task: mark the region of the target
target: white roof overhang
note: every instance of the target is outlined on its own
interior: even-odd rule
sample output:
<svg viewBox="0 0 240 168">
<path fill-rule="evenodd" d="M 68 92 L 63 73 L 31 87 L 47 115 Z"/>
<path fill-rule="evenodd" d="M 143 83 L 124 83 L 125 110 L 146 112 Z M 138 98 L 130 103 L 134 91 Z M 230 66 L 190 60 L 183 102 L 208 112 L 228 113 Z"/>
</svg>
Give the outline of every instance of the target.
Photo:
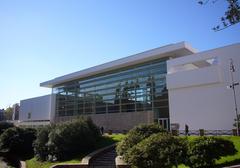
<svg viewBox="0 0 240 168">
<path fill-rule="evenodd" d="M 125 67 L 130 66 L 148 61 L 154 60 L 156 59 L 168 57 L 173 58 L 179 57 L 192 54 L 198 52 L 187 43 L 185 42 L 179 42 L 181 43 L 177 43 L 168 45 L 150 50 L 140 53 L 126 57 L 106 63 L 82 70 L 62 76 L 53 79 L 39 84 L 42 87 L 47 87 L 51 88 L 57 85 L 74 80 L 84 78 L 102 73 L 103 73 Z"/>
</svg>

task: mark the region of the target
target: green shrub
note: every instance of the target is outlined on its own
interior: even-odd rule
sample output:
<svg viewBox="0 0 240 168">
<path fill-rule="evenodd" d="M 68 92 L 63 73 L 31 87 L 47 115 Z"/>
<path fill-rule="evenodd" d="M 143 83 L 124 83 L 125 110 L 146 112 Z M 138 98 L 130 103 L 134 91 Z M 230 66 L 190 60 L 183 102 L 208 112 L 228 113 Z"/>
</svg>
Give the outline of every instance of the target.
<svg viewBox="0 0 240 168">
<path fill-rule="evenodd" d="M 0 135 L 7 129 L 15 126 L 14 125 L 13 123 L 9 123 L 9 122 L 2 121 L 1 123 L 0 121 Z"/>
<path fill-rule="evenodd" d="M 30 157 L 33 155 L 33 145 L 32 147 L 33 142 L 36 138 L 36 132 L 34 129 L 28 128 L 22 129 L 24 128 L 15 127 L 14 127 L 6 129 L 1 135 L 0 138 L 0 151 L 4 153 L 7 153 L 12 155 L 17 156 L 21 158 Z"/>
<path fill-rule="evenodd" d="M 82 154 L 87 152 L 95 147 L 101 135 L 99 130 L 95 124 L 89 119 L 84 119 L 82 118 L 72 122 L 67 122 L 60 124 L 55 125 L 55 126 L 48 130 L 46 128 L 40 131 L 37 136 L 37 139 L 34 144 L 36 157 L 40 160 L 63 160 L 74 155 L 78 154 Z"/>
<path fill-rule="evenodd" d="M 158 167 L 165 168 L 172 168 L 175 164 L 175 166 L 183 162 L 186 156 L 187 150 L 186 142 L 184 139 L 167 134 L 160 133 L 158 134 L 154 134 L 151 136 L 143 140 L 131 148 L 128 152 L 123 155 L 124 160 L 133 167 L 136 168 L 160 168 Z"/>
<path fill-rule="evenodd" d="M 236 153 L 236 150 L 233 143 L 230 141 L 224 139 L 213 137 L 201 137 L 189 142 L 188 149 L 188 158 L 186 163 L 184 163 L 192 168 L 202 168 L 213 167 L 213 166 L 218 158 L 219 160 L 221 156 L 232 155 Z"/>
<path fill-rule="evenodd" d="M 145 125 L 141 125 L 137 126 L 128 132 L 125 138 L 119 143 L 118 143 L 117 147 L 117 151 L 118 155 L 122 155 L 128 151 L 128 150 L 141 141 L 146 138 L 152 135 L 153 134 L 163 132 L 167 132 L 158 124 L 153 124 L 149 125 L 143 124 Z"/>
<path fill-rule="evenodd" d="M 33 144 L 34 148 L 34 152 L 37 159 L 43 161 L 47 160 L 48 158 L 48 147 L 47 145 L 49 138 L 48 136 L 51 130 L 55 126 L 52 126 L 48 125 L 50 126 L 45 126 L 39 129 L 38 129 L 37 133 L 37 137 Z"/>
</svg>

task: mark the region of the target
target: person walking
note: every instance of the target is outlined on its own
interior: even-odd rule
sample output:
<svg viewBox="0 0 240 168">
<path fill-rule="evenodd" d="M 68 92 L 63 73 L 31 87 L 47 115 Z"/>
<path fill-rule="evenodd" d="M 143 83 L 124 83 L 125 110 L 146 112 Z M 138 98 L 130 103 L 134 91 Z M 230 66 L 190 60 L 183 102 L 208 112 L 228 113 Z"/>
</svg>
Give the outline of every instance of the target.
<svg viewBox="0 0 240 168">
<path fill-rule="evenodd" d="M 104 133 L 104 129 L 103 125 L 100 129 L 101 134 L 103 135 Z"/>
<path fill-rule="evenodd" d="M 188 136 L 189 134 L 189 127 L 186 123 L 185 125 L 185 135 Z"/>
</svg>

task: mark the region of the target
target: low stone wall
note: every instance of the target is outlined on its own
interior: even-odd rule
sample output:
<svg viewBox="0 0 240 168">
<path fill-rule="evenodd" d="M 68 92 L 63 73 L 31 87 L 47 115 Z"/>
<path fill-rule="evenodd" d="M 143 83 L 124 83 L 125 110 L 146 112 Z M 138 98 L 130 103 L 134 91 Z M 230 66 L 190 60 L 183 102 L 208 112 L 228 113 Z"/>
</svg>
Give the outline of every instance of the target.
<svg viewBox="0 0 240 168">
<path fill-rule="evenodd" d="M 51 168 L 88 168 L 92 166 L 89 165 L 91 160 L 96 157 L 97 157 L 103 153 L 112 149 L 113 148 L 115 148 L 116 144 L 111 144 L 113 145 L 110 145 L 106 147 L 99 149 L 89 154 L 82 159 L 81 163 L 69 163 L 57 164 L 50 167 Z"/>
<path fill-rule="evenodd" d="M 55 165 L 49 168 L 88 168 L 89 166 L 88 165 L 76 164 L 61 164 L 63 165 L 58 164 L 60 165 Z"/>
<path fill-rule="evenodd" d="M 117 156 L 115 160 L 116 164 L 116 168 L 130 168 L 131 166 L 126 163 L 123 159 L 122 156 Z"/>
<path fill-rule="evenodd" d="M 153 123 L 154 121 L 154 116 L 152 111 L 143 111 L 141 112 L 135 112 L 115 113 L 96 114 L 84 115 L 82 116 L 84 117 L 91 117 L 94 123 L 100 127 L 104 127 L 104 130 L 107 131 L 112 130 L 113 132 L 118 131 L 123 131 L 132 129 L 136 125 L 145 123 L 146 124 Z M 57 117 L 55 118 L 55 122 L 60 122 L 67 121 L 75 119 L 80 116 L 66 116 L 62 117 Z"/>
</svg>

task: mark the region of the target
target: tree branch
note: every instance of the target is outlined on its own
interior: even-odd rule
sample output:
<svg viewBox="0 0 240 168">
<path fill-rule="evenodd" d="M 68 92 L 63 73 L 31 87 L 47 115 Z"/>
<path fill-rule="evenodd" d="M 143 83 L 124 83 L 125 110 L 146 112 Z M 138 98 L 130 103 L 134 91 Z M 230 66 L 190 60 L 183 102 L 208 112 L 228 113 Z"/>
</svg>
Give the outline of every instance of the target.
<svg viewBox="0 0 240 168">
<path fill-rule="evenodd" d="M 217 28 L 215 27 L 212 29 L 216 32 L 223 30 L 227 28 L 236 24 L 240 22 L 240 21 L 237 22 L 233 24 L 230 24 L 221 28 Z"/>
</svg>

